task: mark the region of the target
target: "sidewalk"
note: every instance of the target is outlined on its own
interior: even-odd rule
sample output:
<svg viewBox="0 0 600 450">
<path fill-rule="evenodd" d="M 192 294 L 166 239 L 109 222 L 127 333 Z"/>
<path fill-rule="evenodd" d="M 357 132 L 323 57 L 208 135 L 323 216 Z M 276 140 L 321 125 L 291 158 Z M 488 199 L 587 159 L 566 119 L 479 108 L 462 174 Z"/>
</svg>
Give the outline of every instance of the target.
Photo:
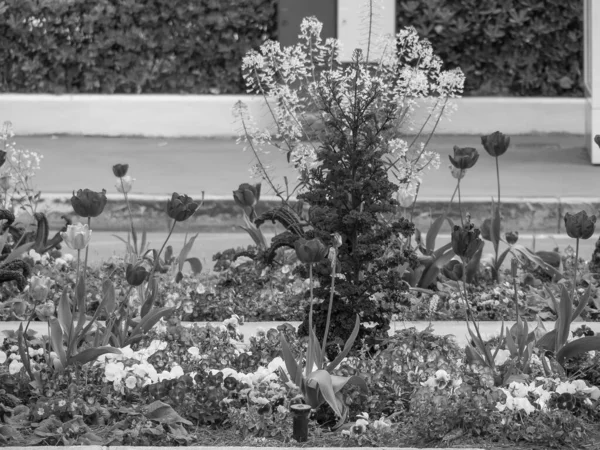
<svg viewBox="0 0 600 450">
<path fill-rule="evenodd" d="M 16 137 L 17 147 L 38 151 L 44 156 L 41 169 L 34 182 L 43 194 L 61 195 L 67 200 L 73 190 L 84 188 L 95 190 L 106 189 L 108 194 L 120 198 L 114 186 L 115 180 L 111 168 L 114 163 L 130 163 L 129 174 L 136 179 L 132 196 L 142 200 L 155 201 L 166 198 L 175 191 L 199 198 L 202 191 L 221 208 L 228 201 L 230 210 L 239 215 L 232 202 L 232 191 L 245 182 L 258 182 L 251 179 L 249 169 L 253 163 L 253 155 L 232 139 L 189 139 L 114 138 L 62 136 Z M 503 214 L 507 221 L 507 229 L 526 231 L 560 232 L 562 217 L 566 211 L 583 209 L 597 214 L 600 207 L 600 192 L 597 188 L 600 177 L 600 167 L 592 166 L 583 147 L 583 135 L 539 135 L 535 136 L 512 136 L 510 149 L 500 159 Z M 426 173 L 415 212 L 415 221 L 428 225 L 431 217 L 442 213 L 456 185 L 448 169 L 450 155 L 454 145 L 476 147 L 480 153 L 479 161 L 460 183 L 464 207 L 479 221 L 488 216 L 490 199 L 497 196 L 495 160 L 483 150 L 479 136 L 437 136 L 431 140 L 429 148 L 440 153 L 441 165 L 439 170 Z M 293 168 L 287 165 L 285 156 L 275 149 L 264 156 L 264 163 L 270 165 L 276 184 L 284 185 L 283 176 L 293 186 L 297 176 Z M 263 181 L 263 199 L 273 195 Z"/>
</svg>

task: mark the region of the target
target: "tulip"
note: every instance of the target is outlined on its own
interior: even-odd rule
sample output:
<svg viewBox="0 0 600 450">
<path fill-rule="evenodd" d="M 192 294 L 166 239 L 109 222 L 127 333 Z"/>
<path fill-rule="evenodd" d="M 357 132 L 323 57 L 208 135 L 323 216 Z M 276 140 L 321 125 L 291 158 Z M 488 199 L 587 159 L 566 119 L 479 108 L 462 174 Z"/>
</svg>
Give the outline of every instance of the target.
<svg viewBox="0 0 600 450">
<path fill-rule="evenodd" d="M 126 279 L 128 283 L 132 286 L 140 286 L 148 277 L 149 273 L 143 266 L 139 265 L 134 267 L 132 264 L 128 264 L 126 268 Z"/>
<path fill-rule="evenodd" d="M 199 206 L 195 201 L 194 203 L 192 198 L 184 194 L 180 195 L 176 192 L 174 192 L 171 199 L 167 203 L 167 212 L 168 216 L 178 222 L 184 221 L 191 217 L 196 210 Z"/>
<path fill-rule="evenodd" d="M 125 177 L 118 178 L 115 184 L 115 186 L 118 192 L 125 194 L 130 192 L 132 188 L 135 179 L 129 176 L 123 176 Z"/>
<path fill-rule="evenodd" d="M 489 135 L 481 137 L 481 141 L 484 148 L 492 157 L 498 157 L 504 154 L 507 150 L 510 144 L 510 137 L 505 135 L 498 131 L 497 131 Z"/>
<path fill-rule="evenodd" d="M 513 245 L 517 243 L 519 236 L 519 234 L 516 230 L 515 232 L 510 231 L 510 232 L 505 233 L 505 238 L 508 244 Z"/>
<path fill-rule="evenodd" d="M 53 281 L 48 277 L 40 276 L 42 277 L 33 276 L 30 281 L 30 293 L 32 297 L 36 303 L 41 303 L 46 299 Z"/>
<path fill-rule="evenodd" d="M 118 178 L 122 178 L 126 176 L 129 166 L 128 164 L 117 164 L 113 166 L 112 171 L 113 169 L 113 174 Z"/>
<path fill-rule="evenodd" d="M 455 168 L 463 170 L 472 168 L 476 163 L 479 157 L 479 154 L 475 148 L 471 148 L 467 147 L 463 148 L 456 146 L 454 146 L 454 157 L 449 156 L 450 161 Z"/>
<path fill-rule="evenodd" d="M 234 200 L 238 206 L 243 208 L 248 207 L 253 208 L 258 202 L 260 198 L 261 184 L 259 183 L 253 186 L 247 183 L 244 183 L 239 186 L 238 190 L 233 191 Z"/>
<path fill-rule="evenodd" d="M 593 235 L 595 228 L 596 216 L 594 215 L 589 217 L 585 211 L 581 211 L 575 214 L 566 213 L 564 219 L 566 230 L 569 237 L 576 239 L 588 239 Z"/>
<path fill-rule="evenodd" d="M 61 232 L 60 234 L 62 238 L 65 242 L 71 249 L 79 251 L 87 247 L 90 241 L 92 231 L 89 229 L 87 224 L 84 225 L 79 223 L 72 225 L 68 225 L 66 232 Z"/>
<path fill-rule="evenodd" d="M 298 259 L 302 262 L 308 264 L 317 263 L 326 258 L 329 252 L 329 248 L 323 244 L 320 239 L 316 238 L 309 240 L 302 238 L 295 241 L 294 245 Z"/>
<path fill-rule="evenodd" d="M 0 178 L 0 189 L 4 191 L 7 191 L 13 187 L 12 175 L 6 175 L 1 177 Z"/>
<path fill-rule="evenodd" d="M 102 192 L 95 192 L 88 189 L 80 190 L 76 193 L 74 191 L 71 200 L 72 206 L 76 214 L 82 217 L 97 217 L 102 213 L 107 203 L 106 190 L 103 189 Z"/>
<path fill-rule="evenodd" d="M 54 302 L 50 301 L 36 307 L 35 310 L 37 316 L 39 320 L 43 321 L 47 321 L 51 319 L 54 315 L 55 311 L 55 307 Z"/>
<path fill-rule="evenodd" d="M 451 242 L 452 248 L 455 254 L 460 257 L 468 260 L 474 256 L 483 241 L 479 238 L 480 230 L 474 229 L 474 225 L 468 222 L 463 228 L 455 224 L 451 237 Z"/>
</svg>

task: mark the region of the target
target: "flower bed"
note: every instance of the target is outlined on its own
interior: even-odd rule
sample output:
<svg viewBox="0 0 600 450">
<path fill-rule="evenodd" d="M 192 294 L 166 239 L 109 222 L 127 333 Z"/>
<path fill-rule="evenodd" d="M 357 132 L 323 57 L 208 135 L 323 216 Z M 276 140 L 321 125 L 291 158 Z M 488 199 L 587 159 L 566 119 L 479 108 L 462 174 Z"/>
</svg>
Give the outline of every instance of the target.
<svg viewBox="0 0 600 450">
<path fill-rule="evenodd" d="M 455 147 L 450 167 L 457 184 L 446 210 L 457 209 L 460 225 L 443 212 L 423 235 L 416 230 L 410 215 L 425 173 L 439 158 L 426 149 L 428 140 L 405 142 L 398 128 L 411 113 L 411 98 L 435 94 L 438 101 L 431 116 L 437 124 L 464 82 L 461 71 L 444 72 L 428 43 L 420 41 L 412 29 L 403 30 L 389 48 L 400 43 L 404 53 L 389 55 L 376 65 L 358 50 L 350 67 L 336 64 L 337 42 L 319 40 L 320 24 L 311 17 L 303 22 L 300 45 L 284 51 L 271 42 L 246 57 L 243 67 L 249 87 L 279 101 L 273 113 L 278 133 L 256 129 L 242 104 L 236 107 L 244 143 L 257 159 L 253 170 L 281 201 L 281 206 L 258 214 L 262 184 L 243 183 L 232 193 L 254 246 L 215 254 L 215 273 L 205 273 L 199 260 L 188 256 L 197 236 L 188 236 L 178 255 L 167 244 L 178 225 L 191 219 L 203 204 L 175 191 L 165 206 L 170 232 L 160 248 L 151 248 L 135 228 L 128 195 L 134 186 L 127 163 L 112 166 L 118 192 L 122 193 L 131 219 L 124 255 L 93 268 L 87 266 L 94 225 L 107 206 L 106 192 L 81 189 L 72 194 L 71 205 L 81 224 L 65 216 L 66 226 L 50 239 L 47 217 L 36 210 L 38 196 L 31 187 L 32 156 L 7 145 L 0 155 L 13 168 L 4 184 L 0 266 L 4 319 L 24 319 L 19 328 L 6 334 L 0 350 L 0 442 L 4 445 L 149 445 L 228 444 L 352 446 L 459 445 L 531 444 L 552 447 L 598 445 L 600 412 L 600 337 L 584 325 L 571 332 L 574 320 L 598 318 L 597 285 L 598 251 L 588 264 L 582 264 L 578 243 L 593 236 L 596 218 L 584 212 L 564 215 L 565 227 L 574 244 L 574 252 L 535 252 L 518 244 L 517 232 L 502 233 L 500 174 L 498 169 L 498 196 L 491 206 L 491 216 L 477 228 L 462 206 L 460 182 L 481 156 L 476 149 Z M 412 329 L 389 335 L 391 321 L 410 318 L 464 319 L 468 341 L 463 349 L 449 337 Z M 278 146 L 299 171 L 299 185 L 279 185 L 261 159 L 262 145 Z M 238 330 L 243 317 L 303 321 L 297 330 L 289 324 L 259 331 L 244 347 Z M 497 164 L 510 145 L 510 138 L 498 132 L 482 137 L 482 146 Z M 482 336 L 480 319 L 516 319 L 490 340 Z M 437 235 L 444 221 L 452 225 L 451 243 L 436 248 Z M 260 226 L 271 220 L 285 229 L 268 243 Z M 181 320 L 224 320 L 221 326 L 182 327 Z M 48 333 L 34 334 L 29 327 L 34 319 L 44 322 Z M 33 226 L 18 220 L 19 206 L 29 212 Z M 491 242 L 495 252 L 485 260 L 483 238 Z M 77 252 L 72 259 L 61 254 L 62 243 Z M 546 319 L 556 319 L 551 331 L 543 324 Z"/>
</svg>

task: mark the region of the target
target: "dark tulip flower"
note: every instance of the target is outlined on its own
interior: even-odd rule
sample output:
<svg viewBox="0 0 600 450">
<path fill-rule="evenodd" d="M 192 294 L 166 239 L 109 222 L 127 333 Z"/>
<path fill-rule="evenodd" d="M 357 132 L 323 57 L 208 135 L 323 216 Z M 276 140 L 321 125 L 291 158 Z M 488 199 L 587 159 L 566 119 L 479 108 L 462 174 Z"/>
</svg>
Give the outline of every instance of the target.
<svg viewBox="0 0 600 450">
<path fill-rule="evenodd" d="M 513 245 L 517 243 L 519 237 L 519 233 L 516 231 L 510 231 L 506 233 L 505 234 L 505 238 L 508 244 Z"/>
<path fill-rule="evenodd" d="M 454 146 L 454 156 L 449 156 L 450 161 L 455 168 L 462 170 L 469 169 L 473 167 L 476 163 L 479 157 L 479 154 L 475 148 L 471 148 L 467 147 L 463 148 L 456 146 Z"/>
<path fill-rule="evenodd" d="M 297 256 L 300 261 L 306 264 L 317 263 L 326 258 L 327 258 L 329 252 L 329 248 L 323 244 L 323 243 L 320 239 L 316 238 L 309 240 L 300 237 L 294 244 Z"/>
<path fill-rule="evenodd" d="M 581 211 L 575 214 L 566 213 L 564 219 L 567 234 L 572 238 L 577 239 L 589 239 L 593 234 L 595 230 L 596 215 L 588 216 L 585 211 Z"/>
<path fill-rule="evenodd" d="M 128 264 L 126 268 L 126 279 L 128 283 L 132 286 L 138 286 L 142 284 L 148 277 L 149 273 L 143 266 L 139 265 L 134 267 L 132 264 Z"/>
<path fill-rule="evenodd" d="M 486 136 L 482 136 L 481 139 L 482 144 L 487 153 L 494 157 L 498 157 L 504 154 L 507 150 L 510 144 L 510 137 L 503 134 L 503 133 L 498 131 Z"/>
<path fill-rule="evenodd" d="M 199 206 L 198 203 L 195 203 L 192 198 L 188 196 L 183 194 L 181 195 L 176 192 L 174 192 L 171 199 L 167 203 L 167 212 L 168 216 L 175 220 L 179 222 L 187 220 L 196 210 Z"/>
<path fill-rule="evenodd" d="M 463 227 L 455 225 L 451 236 L 451 240 L 452 248 L 456 255 L 467 260 L 472 258 L 475 254 L 483 241 L 479 238 L 480 234 L 479 230 L 474 228 L 474 224 L 468 223 Z"/>
<path fill-rule="evenodd" d="M 253 208 L 258 202 L 260 198 L 261 184 L 251 185 L 247 183 L 244 183 L 239 186 L 238 190 L 233 191 L 233 196 L 235 201 L 237 205 L 243 208 L 248 207 Z"/>
<path fill-rule="evenodd" d="M 115 177 L 119 178 L 123 178 L 127 174 L 129 166 L 128 164 L 115 164 L 112 169 L 115 176 Z"/>
<path fill-rule="evenodd" d="M 102 213 L 107 203 L 106 190 L 104 189 L 100 192 L 95 192 L 88 189 L 79 189 L 76 195 L 74 191 L 71 200 L 72 206 L 76 214 L 82 217 L 97 217 Z"/>
</svg>

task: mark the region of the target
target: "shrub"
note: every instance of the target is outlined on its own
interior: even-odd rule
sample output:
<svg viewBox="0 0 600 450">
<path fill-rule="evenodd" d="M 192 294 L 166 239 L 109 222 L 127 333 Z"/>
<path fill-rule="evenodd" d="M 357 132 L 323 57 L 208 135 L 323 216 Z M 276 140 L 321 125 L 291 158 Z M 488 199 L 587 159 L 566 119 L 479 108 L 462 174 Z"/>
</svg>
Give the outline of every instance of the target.
<svg viewBox="0 0 600 450">
<path fill-rule="evenodd" d="M 413 25 L 420 35 L 429 39 L 438 54 L 450 68 L 460 67 L 466 75 L 465 95 L 560 96 L 582 96 L 583 26 L 583 2 L 577 1 L 566 2 L 558 0 L 463 0 L 459 1 L 437 0 L 430 1 L 398 0 L 397 5 L 398 27 Z"/>
<path fill-rule="evenodd" d="M 0 8 L 0 58 L 3 62 L 0 78 L 0 92 L 53 93 L 231 93 L 244 91 L 239 62 L 247 50 L 276 35 L 276 0 L 159 0 L 151 1 L 87 0 L 67 1 L 7 0 L 4 11 Z"/>
</svg>

